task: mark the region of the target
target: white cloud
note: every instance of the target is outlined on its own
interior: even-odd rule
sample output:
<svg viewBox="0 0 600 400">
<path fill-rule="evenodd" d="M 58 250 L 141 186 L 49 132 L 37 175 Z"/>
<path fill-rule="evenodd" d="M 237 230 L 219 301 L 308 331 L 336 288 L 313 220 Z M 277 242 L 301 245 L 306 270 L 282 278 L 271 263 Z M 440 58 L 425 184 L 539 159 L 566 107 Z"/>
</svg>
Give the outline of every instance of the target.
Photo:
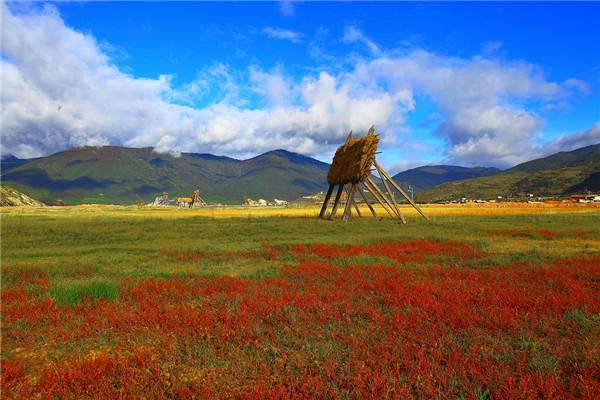
<svg viewBox="0 0 600 400">
<path fill-rule="evenodd" d="M 171 155 L 178 158 L 181 154 L 181 152 L 172 149 L 174 144 L 176 143 L 176 138 L 169 135 L 165 135 L 160 139 L 154 148 L 155 153 L 166 153 Z"/>
<path fill-rule="evenodd" d="M 410 88 L 429 97 L 435 102 L 444 118 L 436 132 L 447 140 L 449 147 L 447 152 L 453 162 L 470 165 L 493 164 L 499 166 L 508 166 L 530 158 L 531 142 L 544 125 L 544 121 L 535 113 L 524 108 L 520 103 L 532 100 L 549 100 L 561 97 L 566 89 L 560 85 L 548 81 L 536 67 L 522 62 L 507 62 L 482 58 L 464 59 L 444 57 L 420 50 L 416 50 L 403 56 L 395 57 L 381 57 L 362 66 L 365 70 L 365 75 L 378 79 L 385 78 L 392 88 Z"/>
<path fill-rule="evenodd" d="M 569 110 L 570 106 L 568 102 L 564 101 L 560 101 L 556 102 L 550 102 L 542 106 L 540 109 L 543 113 L 563 112 Z"/>
<path fill-rule="evenodd" d="M 269 27 L 265 27 L 262 31 L 264 35 L 270 38 L 285 40 L 288 40 L 295 43 L 299 43 L 302 42 L 302 34 L 298 32 L 280 28 Z"/>
<path fill-rule="evenodd" d="M 565 135 L 544 146 L 544 154 L 551 154 L 560 151 L 568 151 L 591 145 L 600 144 L 600 120 L 594 126 L 589 129 Z"/>
<path fill-rule="evenodd" d="M 197 76 L 193 81 L 183 84 L 181 87 L 173 88 L 170 83 L 171 77 L 165 75 L 163 79 L 168 79 L 169 89 L 163 93 L 163 97 L 167 100 L 192 105 L 198 102 L 226 102 L 241 105 L 245 105 L 246 101 L 240 92 L 237 82 L 240 78 L 226 65 L 221 63 L 216 63 L 197 72 Z"/>
<path fill-rule="evenodd" d="M 158 141 L 171 130 L 165 122 L 176 122 L 187 109 L 162 101 L 162 94 L 170 91 L 169 79 L 165 76 L 154 79 L 134 78 L 119 71 L 98 48 L 94 39 L 66 28 L 60 18 L 52 8 L 46 8 L 43 13 L 24 16 L 15 16 L 5 9 L 2 30 L 3 43 L 2 76 L 2 152 L 13 152 L 30 157 L 62 149 L 66 146 L 93 145 L 113 143 L 127 143 L 141 133 L 155 136 Z"/>
<path fill-rule="evenodd" d="M 119 70 L 104 53 L 94 38 L 67 27 L 53 8 L 15 15 L 3 3 L 4 17 L 2 28 L 2 109 L 2 154 L 13 153 L 22 157 L 40 156 L 72 146 L 109 144 L 132 146 L 150 146 L 161 152 L 209 152 L 241 157 L 276 148 L 327 156 L 350 130 L 365 132 L 372 123 L 383 133 L 383 142 L 388 148 L 397 143 L 414 142 L 405 121 L 407 114 L 418 108 L 418 96 L 426 96 L 434 102 L 440 117 L 436 132 L 447 141 L 447 149 L 436 151 L 456 163 L 507 166 L 528 159 L 535 149 L 532 143 L 544 125 L 543 119 L 523 103 L 555 104 L 571 90 L 582 91 L 584 83 L 572 79 L 561 84 L 549 82 L 538 68 L 530 64 L 477 57 L 470 59 L 446 57 L 420 50 L 398 55 L 385 54 L 356 28 L 347 29 L 346 40 L 362 42 L 380 55 L 368 60 L 358 59 L 351 70 L 331 70 L 295 79 L 287 75 L 281 65 L 266 71 L 254 65 L 246 71 L 233 71 L 227 65 L 217 64 L 202 68 L 194 81 L 175 87 L 171 75 L 165 74 L 154 79 L 134 77 Z M 252 96 L 263 99 L 261 107 L 250 107 Z"/>
<path fill-rule="evenodd" d="M 294 100 L 294 95 L 292 89 L 292 83 L 290 78 L 285 77 L 281 67 L 277 67 L 274 71 L 267 73 L 256 67 L 250 67 L 250 80 L 254 86 L 254 91 L 264 97 L 268 106 L 288 106 L 292 104 Z"/>
<path fill-rule="evenodd" d="M 590 94 L 590 89 L 587 83 L 583 81 L 575 79 L 569 79 L 564 82 L 565 86 L 570 88 L 575 89 L 582 93 L 586 94 Z"/>
<path fill-rule="evenodd" d="M 201 71 L 196 80 L 178 88 L 172 87 L 172 78 L 166 75 L 153 79 L 136 78 L 119 71 L 100 50 L 95 38 L 69 29 L 51 7 L 40 13 L 16 15 L 6 10 L 2 33 L 4 39 L 2 65 L 2 152 L 31 157 L 50 153 L 72 146 L 109 144 L 156 147 L 158 151 L 205 151 L 234 155 L 254 153 L 280 147 L 309 153 L 320 152 L 343 139 L 349 128 L 366 130 L 372 122 L 383 126 L 399 101 L 386 93 L 365 93 L 349 90 L 349 84 L 340 78 L 325 73 L 293 83 L 277 71 L 268 73 L 255 68 L 250 71 L 248 82 L 241 82 L 226 66 L 219 64 Z M 247 107 L 240 93 L 249 89 L 245 84 L 265 97 L 268 106 L 258 109 Z M 190 105 L 206 91 L 219 94 L 211 97 L 216 100 L 203 108 L 195 108 Z M 171 100 L 189 105 L 175 104 Z"/>
<path fill-rule="evenodd" d="M 377 55 L 380 54 L 380 49 L 378 45 L 364 34 L 361 30 L 354 26 L 350 25 L 345 27 L 344 35 L 342 41 L 349 43 L 358 42 L 364 44 L 373 55 Z"/>
</svg>

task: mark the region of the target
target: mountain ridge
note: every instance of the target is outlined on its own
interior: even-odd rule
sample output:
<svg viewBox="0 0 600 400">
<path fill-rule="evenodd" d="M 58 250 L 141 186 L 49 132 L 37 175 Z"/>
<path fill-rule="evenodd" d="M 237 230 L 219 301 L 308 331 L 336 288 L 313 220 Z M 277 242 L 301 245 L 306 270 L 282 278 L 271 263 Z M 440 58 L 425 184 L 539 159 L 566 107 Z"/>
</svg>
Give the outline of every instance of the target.
<svg viewBox="0 0 600 400">
<path fill-rule="evenodd" d="M 600 143 L 568 151 L 562 151 L 541 158 L 528 161 L 493 175 L 485 177 L 473 178 L 467 180 L 450 182 L 438 185 L 420 193 L 417 199 L 423 201 L 455 200 L 462 198 L 482 198 L 493 199 L 498 196 L 507 197 L 524 197 L 530 194 L 537 196 L 564 196 L 585 190 L 600 191 Z"/>
<path fill-rule="evenodd" d="M 422 191 L 446 182 L 468 179 L 469 178 L 492 175 L 501 171 L 493 167 L 466 167 L 451 165 L 426 165 L 406 170 L 401 172 L 393 176 L 393 179 L 404 186 L 411 185 L 416 192 Z"/>
<path fill-rule="evenodd" d="M 165 190 L 173 196 L 188 196 L 192 190 L 199 189 L 205 201 L 229 204 L 241 204 L 245 197 L 292 200 L 327 189 L 326 176 L 329 164 L 306 156 L 281 149 L 273 150 L 244 160 L 205 153 L 158 153 L 152 148 L 128 148 L 116 146 L 91 147 L 85 146 L 61 151 L 46 157 L 24 160 L 11 156 L 2 158 L 2 181 L 8 183 L 17 190 L 49 204 L 62 202 L 66 204 L 97 203 L 129 204 L 151 201 Z M 491 198 L 526 193 L 541 195 L 567 194 L 588 189 L 600 191 L 600 143 L 526 162 L 503 171 L 490 167 L 465 167 L 450 165 L 425 165 L 394 174 L 394 179 L 404 186 L 412 185 L 419 201 L 433 201 L 465 197 L 476 198 Z"/>
<path fill-rule="evenodd" d="M 165 153 L 157 153 L 151 148 L 127 148 L 116 146 L 93 147 L 88 146 L 69 149 L 41 158 L 29 161 L 3 172 L 2 179 L 20 190 L 48 203 L 62 200 L 67 204 L 90 203 L 106 203 L 125 204 L 143 201 L 147 202 L 164 191 L 182 196 L 187 195 L 194 189 L 199 188 L 205 200 L 230 204 L 241 204 L 245 197 L 283 198 L 293 200 L 299 197 L 326 189 L 326 172 L 329 165 L 312 158 L 283 150 L 275 150 L 244 160 L 203 153 L 183 153 L 176 155 Z"/>
</svg>

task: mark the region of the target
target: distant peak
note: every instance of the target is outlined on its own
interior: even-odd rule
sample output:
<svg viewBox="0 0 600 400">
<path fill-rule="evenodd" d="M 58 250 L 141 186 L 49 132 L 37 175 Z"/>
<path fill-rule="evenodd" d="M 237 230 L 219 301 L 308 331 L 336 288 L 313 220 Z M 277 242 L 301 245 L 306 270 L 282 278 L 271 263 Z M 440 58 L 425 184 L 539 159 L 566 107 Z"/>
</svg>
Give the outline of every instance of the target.
<svg viewBox="0 0 600 400">
<path fill-rule="evenodd" d="M 436 165 L 426 165 L 420 166 L 403 171 L 403 172 L 416 171 L 430 171 L 435 170 L 441 172 L 446 172 L 469 171 L 501 171 L 497 168 L 493 167 L 487 167 L 479 166 L 469 167 L 453 165 L 440 164 Z"/>
<path fill-rule="evenodd" d="M 282 157 L 288 159 L 294 157 L 305 157 L 305 156 L 282 149 L 274 149 L 276 150 L 271 150 L 263 153 L 249 159 L 255 159 L 262 158 L 270 156 L 277 156 Z"/>
<path fill-rule="evenodd" d="M 274 150 L 268 151 L 262 154 L 265 155 L 272 154 L 289 156 L 290 155 L 300 155 L 301 157 L 301 154 L 296 153 L 288 151 L 289 150 L 280 149 L 276 149 Z"/>
</svg>

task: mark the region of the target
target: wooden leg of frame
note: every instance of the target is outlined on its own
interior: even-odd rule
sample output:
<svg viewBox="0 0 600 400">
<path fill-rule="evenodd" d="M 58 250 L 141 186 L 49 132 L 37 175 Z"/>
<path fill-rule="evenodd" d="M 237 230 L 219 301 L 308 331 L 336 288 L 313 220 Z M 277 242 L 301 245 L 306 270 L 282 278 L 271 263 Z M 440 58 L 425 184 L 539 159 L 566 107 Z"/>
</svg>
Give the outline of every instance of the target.
<svg viewBox="0 0 600 400">
<path fill-rule="evenodd" d="M 365 187 L 375 199 L 384 209 L 392 218 L 395 218 L 396 216 L 388 207 L 386 203 L 384 201 L 376 192 L 374 188 L 373 189 L 367 181 L 363 182 L 363 183 Z"/>
<path fill-rule="evenodd" d="M 396 211 L 399 217 L 403 224 L 407 224 L 405 219 L 401 213 L 399 208 L 395 200 L 394 194 L 387 181 L 385 176 L 384 175 L 385 170 L 384 172 L 377 164 L 376 167 L 382 181 L 391 201 L 390 207 L 391 206 Z"/>
<path fill-rule="evenodd" d="M 397 191 L 398 190 L 403 197 L 421 214 L 421 216 L 427 220 L 429 220 L 429 219 L 424 213 L 418 205 L 416 205 L 413 201 L 404 191 L 401 187 L 394 182 L 392 178 L 388 175 L 386 171 L 381 168 L 378 164 L 377 161 L 374 161 L 375 166 L 382 171 L 384 175 L 394 187 Z"/>
<path fill-rule="evenodd" d="M 394 213 L 393 217 L 397 217 L 401 222 L 402 220 L 399 211 L 395 208 L 391 202 L 375 182 L 369 177 L 367 180 L 369 183 L 375 190 L 383 200 L 389 207 L 393 212 Z"/>
<path fill-rule="evenodd" d="M 353 206 L 359 217 L 362 217 L 362 215 L 359 207 L 356 201 L 353 201 Z M 346 190 L 346 193 L 348 197 L 349 195 L 349 190 Z M 359 190 L 358 185 L 357 183 L 356 190 Z"/>
<path fill-rule="evenodd" d="M 323 203 L 319 216 L 319 218 L 323 218 L 325 214 L 329 200 L 330 200 L 334 188 L 334 184 L 330 184 Z"/>
<path fill-rule="evenodd" d="M 352 184 L 351 188 L 347 196 L 347 200 L 346 205 L 343 216 L 343 220 L 346 221 L 351 217 L 351 213 L 352 207 L 354 203 L 354 196 L 356 189 L 356 184 Z"/>
<path fill-rule="evenodd" d="M 330 220 L 333 220 L 337 211 L 337 210 L 340 200 L 343 190 L 344 185 L 342 184 L 341 183 L 338 187 L 338 189 L 334 202 L 333 208 L 331 213 L 329 217 Z"/>
<path fill-rule="evenodd" d="M 373 216 L 376 220 L 380 220 L 379 219 L 374 209 L 366 197 L 360 186 L 357 189 L 364 201 L 367 205 Z"/>
</svg>

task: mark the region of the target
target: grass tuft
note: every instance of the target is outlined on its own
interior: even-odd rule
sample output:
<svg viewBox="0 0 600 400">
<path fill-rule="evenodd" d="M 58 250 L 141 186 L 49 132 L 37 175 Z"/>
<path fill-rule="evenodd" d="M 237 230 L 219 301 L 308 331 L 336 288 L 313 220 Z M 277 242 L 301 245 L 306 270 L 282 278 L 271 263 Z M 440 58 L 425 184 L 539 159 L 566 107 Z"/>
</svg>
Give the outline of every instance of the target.
<svg viewBox="0 0 600 400">
<path fill-rule="evenodd" d="M 103 298 L 110 301 L 115 300 L 117 293 L 117 286 L 115 282 L 107 280 L 102 280 L 94 279 L 92 280 L 67 280 L 55 283 L 50 287 L 49 291 L 50 297 L 54 299 L 61 306 L 67 305 L 72 307 L 82 302 L 86 298 L 91 300 Z"/>
</svg>

